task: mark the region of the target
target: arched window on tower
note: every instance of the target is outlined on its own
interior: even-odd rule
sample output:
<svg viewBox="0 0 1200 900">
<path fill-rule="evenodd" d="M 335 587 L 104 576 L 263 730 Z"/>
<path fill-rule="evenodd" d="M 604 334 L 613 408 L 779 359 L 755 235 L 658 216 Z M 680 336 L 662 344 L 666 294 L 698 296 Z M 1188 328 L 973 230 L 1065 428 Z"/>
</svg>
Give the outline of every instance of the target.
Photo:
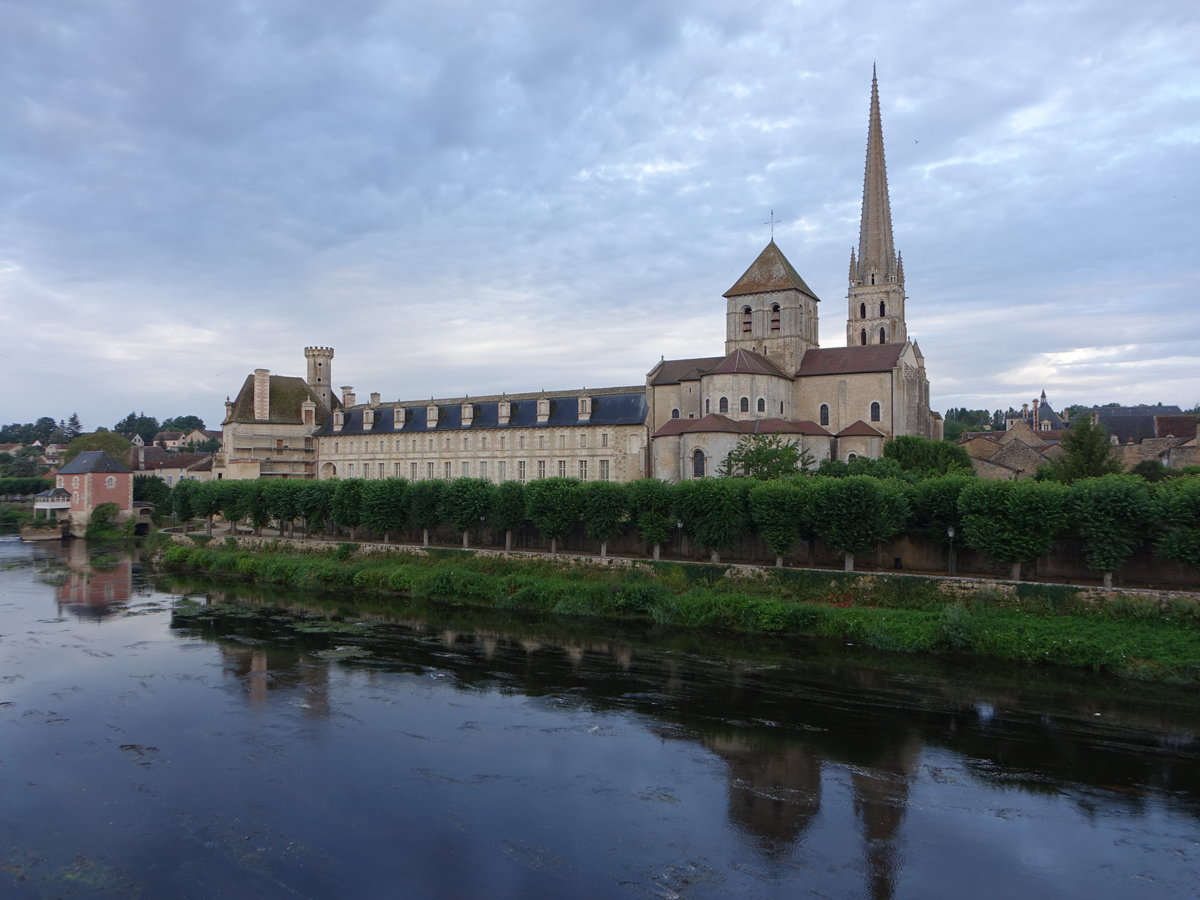
<svg viewBox="0 0 1200 900">
<path fill-rule="evenodd" d="M 780 304 L 776 303 L 771 305 L 770 329 L 773 331 L 780 331 L 781 311 Z"/>
<path fill-rule="evenodd" d="M 705 474 L 705 457 L 702 450 L 698 449 L 693 452 L 693 478 L 702 478 Z"/>
<path fill-rule="evenodd" d="M 728 398 L 722 396 L 719 400 L 718 412 L 722 414 L 728 413 L 729 409 L 729 405 Z"/>
<path fill-rule="evenodd" d="M 757 403 L 757 411 L 761 413 L 765 411 L 766 406 L 764 398 L 758 398 Z"/>
<path fill-rule="evenodd" d="M 879 331 L 879 343 L 882 344 L 886 343 L 886 331 L 884 327 L 881 327 Z"/>
<path fill-rule="evenodd" d="M 867 332 L 865 328 L 860 330 L 860 344 L 864 346 L 867 344 Z"/>
<path fill-rule="evenodd" d="M 752 329 L 752 310 L 750 306 L 744 306 L 742 309 L 742 327 L 741 329 L 743 333 L 749 333 Z"/>
<path fill-rule="evenodd" d="M 674 419 L 680 418 L 680 410 L 677 408 L 673 408 L 670 416 Z"/>
<path fill-rule="evenodd" d="M 866 318 L 866 308 L 865 303 L 860 303 L 860 318 Z"/>
<path fill-rule="evenodd" d="M 744 413 L 749 413 L 749 397 L 742 397 L 740 401 L 740 411 Z"/>
<path fill-rule="evenodd" d="M 705 413 L 708 414 L 710 413 L 710 399 L 706 397 L 705 402 Z"/>
<path fill-rule="evenodd" d="M 822 404 L 819 409 L 819 424 L 822 426 L 829 426 L 829 406 L 825 404 Z"/>
<path fill-rule="evenodd" d="M 881 415 L 881 407 L 879 402 L 872 402 L 870 408 L 870 420 L 874 422 L 880 421 Z"/>
<path fill-rule="evenodd" d="M 879 305 L 879 316 L 883 318 L 886 314 L 885 309 L 886 311 L 886 306 L 884 301 L 881 301 Z"/>
</svg>

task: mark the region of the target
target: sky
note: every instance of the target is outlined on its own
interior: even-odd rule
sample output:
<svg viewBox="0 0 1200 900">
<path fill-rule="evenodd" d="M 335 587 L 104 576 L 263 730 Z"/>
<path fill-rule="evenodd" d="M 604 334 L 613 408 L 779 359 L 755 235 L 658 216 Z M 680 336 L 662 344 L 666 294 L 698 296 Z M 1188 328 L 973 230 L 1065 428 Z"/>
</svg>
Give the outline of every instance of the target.
<svg viewBox="0 0 1200 900">
<path fill-rule="evenodd" d="M 111 427 L 130 410 L 154 416 L 200 415 L 211 428 L 253 368 L 303 376 L 305 345 L 333 346 L 333 383 L 394 400 L 639 384 L 658 359 L 721 354 L 727 291 L 772 236 L 820 299 L 821 346 L 844 346 L 848 260 L 858 234 L 872 65 L 877 66 L 895 239 L 905 263 L 908 332 L 925 354 L 933 407 L 1009 408 L 1046 392 L 1051 404 L 1200 403 L 1200 7 L 1185 0 L 1054 0 L 1050 2 L 663 0 L 629 2 L 406 0 L 0 0 L 0 362 L 8 382 L 0 422 L 79 415 L 85 428 Z"/>
</svg>

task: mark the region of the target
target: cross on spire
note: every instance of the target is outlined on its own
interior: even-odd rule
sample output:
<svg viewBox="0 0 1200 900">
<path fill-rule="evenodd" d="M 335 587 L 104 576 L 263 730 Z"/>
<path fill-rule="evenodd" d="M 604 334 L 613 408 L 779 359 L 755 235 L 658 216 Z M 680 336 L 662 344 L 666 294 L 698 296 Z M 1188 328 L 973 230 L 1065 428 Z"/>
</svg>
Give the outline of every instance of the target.
<svg viewBox="0 0 1200 900">
<path fill-rule="evenodd" d="M 774 225 L 781 223 L 781 220 L 775 218 L 773 209 L 770 210 L 769 219 L 762 224 L 768 224 L 770 227 L 771 240 L 773 241 L 774 229 Z"/>
</svg>

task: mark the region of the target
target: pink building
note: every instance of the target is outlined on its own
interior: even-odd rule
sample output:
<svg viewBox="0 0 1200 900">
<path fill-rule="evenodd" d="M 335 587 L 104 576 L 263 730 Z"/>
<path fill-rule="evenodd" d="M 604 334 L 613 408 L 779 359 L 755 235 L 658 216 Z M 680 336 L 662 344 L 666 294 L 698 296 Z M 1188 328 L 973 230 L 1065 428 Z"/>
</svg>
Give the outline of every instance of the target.
<svg viewBox="0 0 1200 900">
<path fill-rule="evenodd" d="M 72 534 L 82 537 L 96 507 L 104 503 L 114 503 L 117 507 L 119 520 L 127 519 L 133 513 L 133 471 L 101 451 L 83 451 L 56 473 L 56 487 L 68 492 L 70 496 L 69 516 Z"/>
</svg>

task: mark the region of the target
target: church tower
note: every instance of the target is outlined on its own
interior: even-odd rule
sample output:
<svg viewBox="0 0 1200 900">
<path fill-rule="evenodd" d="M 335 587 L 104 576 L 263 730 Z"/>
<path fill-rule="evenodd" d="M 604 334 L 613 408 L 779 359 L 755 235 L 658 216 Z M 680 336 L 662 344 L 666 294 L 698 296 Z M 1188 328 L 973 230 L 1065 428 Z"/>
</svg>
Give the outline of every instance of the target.
<svg viewBox="0 0 1200 900">
<path fill-rule="evenodd" d="M 333 396 L 331 387 L 332 381 L 332 375 L 331 371 L 334 352 L 333 348 L 327 347 L 306 347 L 304 352 L 307 360 L 307 383 L 317 395 L 327 411 L 333 408 L 332 400 Z"/>
<path fill-rule="evenodd" d="M 902 257 L 894 249 L 877 81 L 873 67 L 868 135 L 858 252 L 851 251 L 849 274 L 847 346 L 904 343 L 907 339 L 904 309 L 905 295 Z"/>
<path fill-rule="evenodd" d="M 727 334 L 724 351 L 728 355 L 738 348 L 764 355 L 790 376 L 796 371 L 805 352 L 818 346 L 818 299 L 772 239 L 742 276 L 724 295 L 727 301 Z"/>
</svg>

